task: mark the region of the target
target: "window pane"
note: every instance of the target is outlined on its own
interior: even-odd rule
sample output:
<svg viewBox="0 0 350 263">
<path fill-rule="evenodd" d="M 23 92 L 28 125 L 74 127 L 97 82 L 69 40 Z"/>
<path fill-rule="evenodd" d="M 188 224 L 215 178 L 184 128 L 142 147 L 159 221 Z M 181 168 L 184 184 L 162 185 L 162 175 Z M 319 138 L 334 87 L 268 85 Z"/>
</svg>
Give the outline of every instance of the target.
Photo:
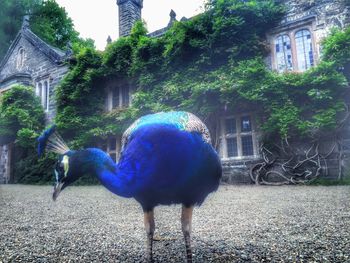
<svg viewBox="0 0 350 263">
<path fill-rule="evenodd" d="M 116 138 L 110 138 L 109 141 L 109 151 L 115 151 L 116 149 Z"/>
<path fill-rule="evenodd" d="M 314 59 L 313 54 L 312 43 L 311 34 L 309 30 L 304 29 L 297 32 L 295 36 L 296 44 L 298 67 L 299 70 L 304 71 L 308 69 L 312 66 L 314 65 Z"/>
<path fill-rule="evenodd" d="M 278 37 L 277 37 L 275 41 L 276 55 L 277 70 L 280 72 L 293 70 L 291 44 L 290 39 L 288 35 L 282 35 Z"/>
<path fill-rule="evenodd" d="M 232 118 L 225 120 L 225 124 L 226 134 L 232 134 L 236 133 L 236 119 Z"/>
<path fill-rule="evenodd" d="M 251 125 L 251 123 L 250 116 L 245 116 L 241 118 L 241 131 L 244 132 L 250 132 L 252 130 Z"/>
<path fill-rule="evenodd" d="M 254 155 L 253 145 L 252 136 L 250 135 L 248 136 L 242 136 L 242 154 L 243 156 L 247 156 Z"/>
<path fill-rule="evenodd" d="M 42 98 L 42 85 L 40 82 L 38 85 L 38 91 L 37 95 L 41 98 Z"/>
<path fill-rule="evenodd" d="M 44 83 L 44 103 L 43 105 L 45 110 L 49 109 L 48 108 L 48 104 L 49 92 L 48 82 L 46 80 Z"/>
<path fill-rule="evenodd" d="M 238 156 L 237 147 L 237 139 L 235 138 L 228 138 L 226 139 L 227 145 L 227 156 L 229 157 L 233 157 Z"/>
<path fill-rule="evenodd" d="M 123 107 L 128 106 L 129 106 L 129 88 L 127 87 L 123 87 L 122 90 L 122 103 Z"/>
<path fill-rule="evenodd" d="M 112 108 L 115 109 L 113 108 L 118 108 L 120 106 L 119 101 L 120 100 L 119 97 L 119 88 L 114 88 L 112 91 Z"/>
</svg>

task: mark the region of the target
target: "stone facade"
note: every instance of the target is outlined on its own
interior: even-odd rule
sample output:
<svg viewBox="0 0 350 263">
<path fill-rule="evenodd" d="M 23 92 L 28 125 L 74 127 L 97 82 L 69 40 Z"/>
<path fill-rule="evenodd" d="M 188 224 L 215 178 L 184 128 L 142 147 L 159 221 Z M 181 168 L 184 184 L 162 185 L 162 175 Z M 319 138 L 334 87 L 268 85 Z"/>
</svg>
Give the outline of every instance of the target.
<svg viewBox="0 0 350 263">
<path fill-rule="evenodd" d="M 136 21 L 141 20 L 141 12 L 143 5 L 143 0 L 117 0 L 117 4 L 119 8 L 119 36 L 121 37 L 129 35 L 133 26 Z"/>
<path fill-rule="evenodd" d="M 37 36 L 30 30 L 28 22 L 24 20 L 23 26 L 14 40 L 3 60 L 0 65 L 0 95 L 10 89 L 13 85 L 20 84 L 31 86 L 35 89 L 36 93 L 41 99 L 42 104 L 45 110 L 47 122 L 51 122 L 55 114 L 54 90 L 68 71 L 68 66 L 64 63 L 68 58 L 68 54 L 47 44 Z M 10 182 L 11 161 L 9 161 L 11 156 L 11 146 L 5 145 L 0 148 L 0 182 Z"/>
<path fill-rule="evenodd" d="M 287 8 L 285 16 L 278 26 L 270 30 L 265 38 L 271 47 L 271 52 L 266 58 L 266 64 L 273 70 L 278 70 L 278 63 L 276 57 L 276 38 L 283 35 L 288 36 L 291 40 L 291 54 L 290 63 L 295 64 L 291 71 L 301 72 L 307 69 L 300 66 L 297 55 L 298 49 L 296 34 L 301 31 L 310 32 L 310 50 L 312 58 L 310 67 L 317 64 L 322 54 L 322 39 L 328 35 L 332 28 L 343 28 L 350 24 L 349 8 L 344 0 L 331 1 L 329 0 L 280 0 L 280 4 L 285 4 Z M 261 154 L 259 151 L 260 141 L 260 131 L 256 121 L 258 114 L 251 109 L 245 109 L 238 112 L 232 109 L 223 114 L 222 118 L 217 125 L 219 127 L 218 142 L 218 151 L 222 159 L 223 167 L 223 181 L 227 183 L 247 183 L 252 182 L 250 178 L 250 169 L 256 164 L 262 161 Z M 342 154 L 346 155 L 350 149 L 350 136 L 344 131 L 343 146 L 337 148 L 334 154 L 329 156 L 327 166 L 329 173 L 322 175 L 326 177 L 336 178 L 340 172 L 344 172 L 346 167 L 346 157 L 342 165 L 335 161 L 337 155 Z M 170 14 L 170 20 L 168 25 L 148 34 L 152 37 L 159 37 L 165 34 L 176 20 L 176 13 L 172 10 Z M 227 122 L 231 122 L 230 126 L 234 126 L 234 132 L 227 134 Z M 129 19 L 129 29 L 135 20 L 130 16 L 123 16 Z M 324 145 L 330 144 L 330 140 L 325 140 Z M 350 129 L 350 123 L 344 126 Z M 182 18 L 181 21 L 187 20 L 187 18 Z M 123 26 L 119 29 L 123 32 Z"/>
<path fill-rule="evenodd" d="M 0 94 L 11 88 L 15 84 L 22 84 L 34 87 L 38 95 L 41 96 L 39 93 L 38 86 L 42 81 L 47 81 L 48 88 L 47 105 L 46 109 L 47 120 L 51 121 L 55 114 L 54 90 L 68 71 L 68 67 L 65 63 L 67 57 L 64 52 L 47 44 L 38 37 L 27 27 L 22 27 L 16 38 L 13 42 L 10 48 L 0 66 Z"/>
<path fill-rule="evenodd" d="M 335 27 L 342 28 L 350 24 L 350 10 L 345 0 L 332 1 L 328 0 L 278 0 L 287 6 L 286 15 L 279 25 L 268 32 L 266 39 L 271 47 L 271 53 L 266 59 L 266 63 L 274 70 L 280 70 L 281 63 L 278 59 L 276 44 L 281 36 L 289 38 L 290 57 L 284 62 L 292 66 L 288 69 L 299 72 L 317 64 L 322 54 L 321 40 L 329 34 L 330 30 Z M 47 117 L 49 122 L 55 114 L 55 104 L 53 100 L 54 89 L 68 71 L 68 67 L 63 62 L 69 58 L 64 52 L 48 45 L 30 31 L 28 23 L 25 19 L 21 29 L 0 66 L 0 95 L 7 90 L 14 84 L 19 83 L 35 87 L 38 95 L 43 88 L 47 86 L 48 91 Z M 223 162 L 223 181 L 227 183 L 247 183 L 251 182 L 249 174 L 251 167 L 260 162 L 261 158 L 259 150 L 260 140 L 260 133 L 259 128 L 255 120 L 257 115 L 252 109 L 241 109 L 241 111 L 227 110 L 218 121 L 217 147 Z M 326 176 L 335 178 L 340 173 L 350 173 L 350 120 L 345 125 L 342 134 L 342 141 L 337 147 L 335 153 L 329 157 L 328 167 L 330 172 Z M 132 27 L 136 21 L 141 19 L 141 12 L 143 5 L 143 0 L 117 0 L 119 11 L 119 36 L 126 36 L 130 34 Z M 129 95 L 135 88 L 113 79 L 106 87 L 106 110 L 112 110 L 119 107 L 123 107 L 132 101 Z M 8 182 L 10 167 L 10 151 L 9 146 L 1 146 L 0 151 L 0 182 Z M 302 31 L 307 32 L 304 36 L 310 46 L 306 53 L 310 60 L 310 65 L 306 64 L 306 68 L 301 67 L 298 55 L 298 43 L 297 34 Z M 120 147 L 120 137 L 109 138 L 104 148 L 117 160 Z M 150 37 L 160 37 L 167 31 L 176 20 L 175 12 L 171 11 L 169 24 L 162 29 L 149 33 Z M 339 163 L 333 160 L 341 154 L 343 162 Z M 114 101 L 113 97 L 118 97 L 119 101 Z M 42 100 L 44 106 L 47 101 Z M 326 140 L 325 144 L 332 143 Z M 181 21 L 188 19 L 182 18 Z"/>
<path fill-rule="evenodd" d="M 267 36 L 267 41 L 271 47 L 271 53 L 266 58 L 266 62 L 272 70 L 278 70 L 278 64 L 276 48 L 276 42 L 279 36 L 286 36 L 290 39 L 291 55 L 290 62 L 293 66 L 292 71 L 301 72 L 307 69 L 300 67 L 297 54 L 299 52 L 298 47 L 298 41 L 296 34 L 302 30 L 306 30 L 310 32 L 310 41 L 311 47 L 309 53 L 311 52 L 312 60 L 310 67 L 316 65 L 322 56 L 322 40 L 327 36 L 333 28 L 344 28 L 350 25 L 350 9 L 345 0 L 341 1 L 322 0 L 318 1 L 312 0 L 280 0 L 279 2 L 285 4 L 287 8 L 285 16 L 278 26 L 270 30 Z M 258 151 L 259 141 L 259 136 L 256 136 L 255 144 L 253 139 L 254 154 L 247 156 L 240 155 L 233 157 L 228 157 L 224 154 L 228 141 L 225 141 L 225 127 L 221 126 L 220 144 L 219 151 L 223 160 L 224 181 L 228 182 L 243 183 L 250 182 L 250 169 L 256 164 L 262 161 L 260 155 L 255 155 Z M 340 140 L 336 146 L 334 153 L 328 156 L 327 163 L 322 166 L 326 172 L 321 176 L 335 179 L 342 175 L 350 174 L 349 168 L 350 160 L 350 121 L 345 124 Z M 247 110 L 251 118 L 253 128 L 256 134 L 259 134 L 259 127 L 254 127 L 254 117 L 259 114 Z M 320 148 L 328 149 L 333 142 L 332 138 L 325 138 Z M 223 118 L 224 120 L 231 116 L 239 118 L 243 113 L 231 113 Z M 342 161 L 338 161 L 339 156 L 341 156 Z M 347 103 L 350 105 L 350 98 Z"/>
</svg>

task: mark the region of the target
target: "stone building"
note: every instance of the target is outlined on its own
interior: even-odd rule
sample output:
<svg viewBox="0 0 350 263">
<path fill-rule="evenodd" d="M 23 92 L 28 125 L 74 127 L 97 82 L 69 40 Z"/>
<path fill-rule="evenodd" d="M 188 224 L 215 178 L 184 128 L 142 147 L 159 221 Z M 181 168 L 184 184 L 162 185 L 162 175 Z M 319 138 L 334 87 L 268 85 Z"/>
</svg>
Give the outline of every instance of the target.
<svg viewBox="0 0 350 263">
<path fill-rule="evenodd" d="M 270 55 L 266 58 L 266 62 L 271 69 L 280 72 L 291 71 L 302 72 L 314 66 L 319 62 L 322 51 L 322 39 L 329 34 L 332 28 L 343 28 L 350 24 L 349 8 L 344 1 L 338 1 L 322 0 L 318 1 L 302 0 L 280 0 L 279 2 L 286 5 L 287 9 L 286 15 L 277 27 L 271 29 L 265 38 L 271 49 Z M 250 183 L 249 169 L 255 164 L 261 162 L 262 157 L 259 148 L 261 143 L 259 127 L 256 121 L 258 113 L 251 109 L 246 109 L 239 111 L 232 110 L 222 116 L 219 125 L 219 142 L 218 151 L 222 159 L 224 170 L 224 178 L 227 182 L 244 183 Z M 131 103 L 130 99 L 124 99 L 122 89 L 128 88 L 125 83 L 118 87 L 119 83 L 112 81 L 109 85 L 107 99 L 107 110 L 123 107 L 122 100 Z M 128 3 L 134 7 L 129 10 L 135 14 L 128 14 L 129 23 L 120 24 L 120 32 L 130 32 L 131 26 L 140 15 L 143 2 L 131 0 L 128 1 L 118 1 L 118 5 Z M 120 137 L 112 137 L 107 141 L 106 149 L 114 159 L 117 159 L 120 147 Z M 170 20 L 167 26 L 150 33 L 150 37 L 161 37 L 176 20 L 176 13 L 172 10 L 170 14 Z M 335 176 L 338 172 L 338 163 L 334 163 L 333 172 L 330 176 Z M 350 139 L 345 136 L 344 139 L 350 147 Z M 124 20 L 126 16 L 121 15 Z M 182 17 L 181 21 L 187 19 Z M 124 25 L 129 26 L 127 30 Z M 132 88 L 128 87 L 130 93 Z M 122 10 L 120 5 L 118 10 Z"/>
<path fill-rule="evenodd" d="M 321 40 L 328 35 L 333 27 L 342 28 L 350 24 L 350 10 L 345 0 L 332 1 L 328 0 L 278 0 L 287 6 L 287 11 L 284 18 L 277 27 L 271 29 L 265 38 L 271 47 L 270 55 L 266 58 L 266 62 L 272 70 L 280 72 L 289 71 L 302 72 L 318 64 L 322 51 Z M 36 88 L 36 92 L 42 99 L 43 106 L 47 111 L 49 120 L 54 114 L 54 102 L 50 100 L 54 88 L 68 70 L 64 63 L 67 58 L 65 53 L 46 44 L 31 32 L 26 21 L 10 48 L 0 67 L 0 92 L 4 92 L 15 83 L 29 84 Z M 259 150 L 260 140 L 260 131 L 256 121 L 258 113 L 251 109 L 245 109 L 241 111 L 232 110 L 222 116 L 219 122 L 219 140 L 218 151 L 222 159 L 224 170 L 224 179 L 228 182 L 250 182 L 249 169 L 262 158 Z M 131 95 L 135 89 L 128 81 L 123 81 L 112 79 L 106 83 L 106 111 L 112 110 L 129 106 L 131 102 Z M 140 19 L 144 0 L 116 0 L 119 10 L 119 36 L 125 36 L 130 34 L 133 24 Z M 117 160 L 120 150 L 120 136 L 109 138 L 103 148 L 110 154 L 113 159 Z M 176 13 L 171 10 L 169 23 L 165 27 L 150 33 L 150 37 L 161 37 L 176 20 Z M 2 156 L 8 156 L 9 146 L 0 148 L 3 152 L 0 162 L 0 183 L 4 173 L 2 168 L 9 164 L 10 159 Z M 344 138 L 350 146 L 350 136 Z M 349 130 L 350 135 L 350 124 L 348 124 Z M 181 21 L 187 19 L 182 17 Z"/>
<path fill-rule="evenodd" d="M 47 121 L 50 122 L 55 114 L 54 90 L 68 71 L 68 66 L 64 63 L 70 54 L 64 52 L 47 44 L 32 32 L 29 27 L 28 17 L 25 17 L 21 28 L 6 54 L 0 65 L 0 96 L 14 85 L 21 84 L 28 86 L 32 86 L 35 90 L 36 94 L 41 98 L 41 102 L 46 114 Z M 0 183 L 5 182 L 11 182 L 13 179 L 11 175 L 11 167 L 12 144 L 0 146 Z"/>
</svg>

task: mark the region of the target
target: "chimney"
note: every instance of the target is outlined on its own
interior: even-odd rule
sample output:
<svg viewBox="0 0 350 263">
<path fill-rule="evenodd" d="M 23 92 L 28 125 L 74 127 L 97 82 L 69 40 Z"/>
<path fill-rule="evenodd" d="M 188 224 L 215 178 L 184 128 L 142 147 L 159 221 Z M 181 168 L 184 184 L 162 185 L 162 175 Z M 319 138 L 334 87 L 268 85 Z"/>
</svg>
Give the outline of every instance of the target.
<svg viewBox="0 0 350 263">
<path fill-rule="evenodd" d="M 134 25 L 136 21 L 141 20 L 141 11 L 143 7 L 143 0 L 117 0 L 117 4 L 119 9 L 119 37 L 128 36 L 131 32 L 131 30 Z"/>
</svg>

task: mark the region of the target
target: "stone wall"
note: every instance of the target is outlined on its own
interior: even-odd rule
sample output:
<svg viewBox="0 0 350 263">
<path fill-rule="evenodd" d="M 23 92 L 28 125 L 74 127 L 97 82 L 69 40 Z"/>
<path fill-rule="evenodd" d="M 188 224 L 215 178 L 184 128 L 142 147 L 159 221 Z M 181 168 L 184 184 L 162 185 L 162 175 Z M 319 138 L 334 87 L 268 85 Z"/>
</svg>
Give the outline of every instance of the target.
<svg viewBox="0 0 350 263">
<path fill-rule="evenodd" d="M 271 50 L 273 50 L 275 37 L 281 34 L 287 34 L 303 28 L 307 28 L 311 31 L 314 44 L 314 54 L 316 62 L 321 59 L 322 53 L 322 40 L 330 33 L 333 28 L 344 28 L 350 25 L 350 11 L 344 0 L 338 0 L 334 1 L 328 0 L 280 0 L 279 2 L 285 4 L 287 8 L 285 17 L 278 26 L 270 30 L 267 36 L 267 40 L 271 45 Z M 350 176 L 350 119 L 345 124 L 343 130 L 341 131 L 333 154 L 329 155 L 327 159 L 327 164 L 323 164 L 323 169 L 322 176 L 331 179 L 336 179 L 340 176 Z M 223 181 L 227 183 L 247 183 L 251 182 L 249 174 L 250 168 L 259 160 L 247 159 L 242 161 L 232 160 L 227 160 L 223 161 Z M 329 150 L 330 145 L 334 145 L 334 138 L 330 137 L 324 139 L 322 147 Z M 273 51 L 265 60 L 267 65 L 274 70 L 274 62 Z M 300 146 L 296 148 L 302 149 L 308 147 L 300 141 L 295 143 Z M 350 95 L 347 100 L 350 106 Z"/>
<path fill-rule="evenodd" d="M 327 31 L 324 33 L 329 33 L 329 30 L 334 27 L 342 28 L 350 23 L 349 7 L 345 0 L 279 0 L 279 2 L 285 4 L 287 8 L 287 13 L 281 24 L 293 23 L 298 20 L 311 16 L 315 16 L 317 21 L 317 27 L 322 31 Z"/>
<path fill-rule="evenodd" d="M 286 25 L 295 23 L 297 21 L 304 19 L 308 17 L 314 17 L 315 21 L 314 36 L 315 36 L 317 45 L 320 45 L 321 41 L 330 33 L 331 29 L 336 28 L 343 28 L 350 23 L 349 7 L 345 5 L 346 0 L 338 0 L 334 1 L 330 0 L 281 0 L 287 5 L 287 14 L 281 23 L 281 25 Z"/>
<path fill-rule="evenodd" d="M 38 81 L 46 79 L 48 80 L 50 89 L 49 110 L 46 114 L 49 123 L 55 115 L 55 110 L 54 91 L 56 86 L 57 86 L 68 71 L 68 66 L 64 64 L 58 64 L 49 59 L 40 49 L 32 45 L 25 37 L 21 37 L 0 73 L 0 83 L 1 81 L 0 90 L 8 89 L 11 85 L 16 84 L 12 81 L 6 81 L 11 80 L 11 76 L 15 76 L 15 82 L 19 83 L 17 76 L 20 74 L 27 75 L 31 80 L 31 84 L 34 88 Z M 24 65 L 20 68 L 17 67 L 18 52 L 20 48 L 24 48 L 25 54 Z"/>
</svg>

